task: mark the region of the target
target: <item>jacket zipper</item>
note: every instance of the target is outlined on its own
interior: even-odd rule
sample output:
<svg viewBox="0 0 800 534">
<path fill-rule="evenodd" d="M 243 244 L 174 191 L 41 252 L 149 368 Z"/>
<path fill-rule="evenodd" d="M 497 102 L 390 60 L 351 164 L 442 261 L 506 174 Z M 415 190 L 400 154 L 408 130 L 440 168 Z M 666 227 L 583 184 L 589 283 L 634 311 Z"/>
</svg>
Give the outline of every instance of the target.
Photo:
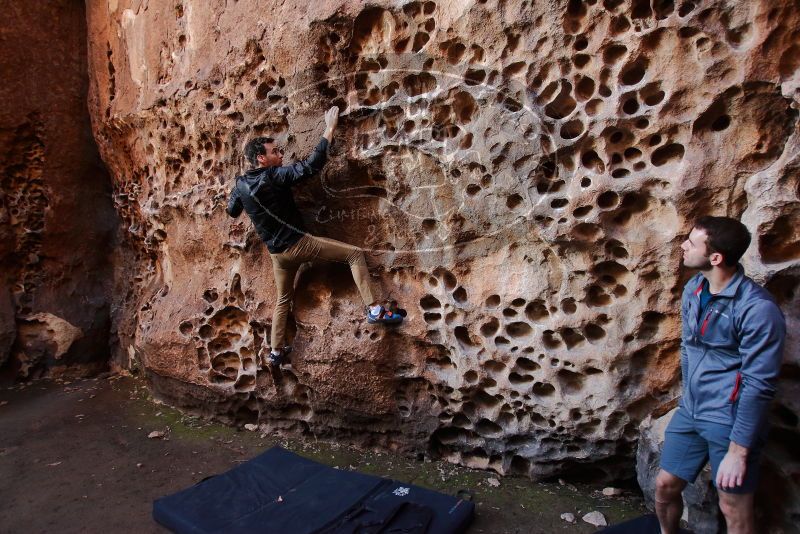
<svg viewBox="0 0 800 534">
<path fill-rule="evenodd" d="M 691 407 L 691 414 L 693 418 L 695 416 L 696 400 L 694 395 L 692 392 L 692 380 L 698 369 L 702 360 L 706 354 L 706 348 L 703 342 L 703 352 L 695 367 L 695 368 L 689 379 L 688 389 L 691 395 L 692 400 Z M 708 311 L 700 329 L 700 336 L 704 336 L 706 330 L 711 316 L 712 308 L 710 308 L 715 297 L 713 295 L 707 304 Z M 702 283 L 695 292 L 695 296 L 697 296 L 698 308 L 700 303 L 700 297 L 699 295 L 702 290 Z M 695 338 L 697 338 L 697 331 L 695 322 Z"/>
<path fill-rule="evenodd" d="M 711 316 L 712 310 L 710 308 L 702 324 L 700 331 L 700 336 L 704 336 Z"/>
</svg>

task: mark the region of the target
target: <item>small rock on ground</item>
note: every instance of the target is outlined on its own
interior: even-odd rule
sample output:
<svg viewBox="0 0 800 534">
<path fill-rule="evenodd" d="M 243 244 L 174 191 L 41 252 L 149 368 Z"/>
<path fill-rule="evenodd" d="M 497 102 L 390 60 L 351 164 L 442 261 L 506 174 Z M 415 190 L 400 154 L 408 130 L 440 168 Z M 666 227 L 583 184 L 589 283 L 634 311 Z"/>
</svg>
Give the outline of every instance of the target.
<svg viewBox="0 0 800 534">
<path fill-rule="evenodd" d="M 574 514 L 570 513 L 562 513 L 560 517 L 561 517 L 561 519 L 569 523 L 575 523 L 576 520 Z"/>
<path fill-rule="evenodd" d="M 582 518 L 583 521 L 592 525 L 596 527 L 607 526 L 607 521 L 605 517 L 601 512 L 597 511 L 593 511 L 584 515 Z"/>
</svg>

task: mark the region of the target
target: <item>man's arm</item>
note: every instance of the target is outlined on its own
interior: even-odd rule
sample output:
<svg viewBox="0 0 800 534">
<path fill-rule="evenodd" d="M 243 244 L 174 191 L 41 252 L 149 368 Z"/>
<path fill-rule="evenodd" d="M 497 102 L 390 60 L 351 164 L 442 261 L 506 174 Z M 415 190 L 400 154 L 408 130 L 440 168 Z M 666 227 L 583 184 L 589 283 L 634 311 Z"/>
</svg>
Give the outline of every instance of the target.
<svg viewBox="0 0 800 534">
<path fill-rule="evenodd" d="M 743 447 L 750 448 L 756 440 L 770 403 L 776 392 L 776 384 L 782 361 L 783 348 L 785 339 L 785 321 L 780 310 L 774 302 L 767 300 L 760 300 L 746 310 L 742 319 L 742 327 L 740 337 L 740 354 L 742 358 L 741 377 L 741 390 L 738 402 L 738 407 L 730 439 Z"/>
<path fill-rule="evenodd" d="M 240 198 L 238 188 L 235 183 L 231 192 L 228 204 L 226 210 L 229 216 L 236 218 L 240 215 L 243 209 L 243 205 Z"/>
<path fill-rule="evenodd" d="M 785 322 L 782 314 L 775 303 L 767 300 L 761 300 L 746 310 L 742 319 L 742 329 L 740 341 L 740 353 L 742 357 L 741 378 L 741 393 L 738 400 L 738 407 L 730 439 L 729 448 L 718 469 L 716 483 L 721 489 L 731 489 L 742 485 L 746 474 L 747 456 L 757 438 L 770 403 L 776 392 L 775 386 L 780 369 L 785 335 Z"/>
<path fill-rule="evenodd" d="M 303 181 L 317 173 L 322 169 L 327 160 L 328 139 L 322 138 L 310 156 L 306 159 L 286 166 L 278 167 L 273 174 L 273 180 L 277 183 L 289 187 L 293 186 Z"/>
<path fill-rule="evenodd" d="M 682 394 L 688 386 L 688 357 L 685 345 L 685 341 L 690 335 L 691 330 L 689 321 L 692 320 L 687 316 L 688 300 L 691 294 L 688 282 L 683 291 L 681 301 L 681 327 L 680 356 L 680 360 L 682 384 Z"/>
<path fill-rule="evenodd" d="M 322 138 L 313 152 L 307 159 L 287 166 L 279 167 L 273 176 L 273 180 L 285 186 L 293 186 L 301 182 L 320 171 L 323 167 L 327 160 L 327 151 L 329 144 L 332 140 L 334 131 L 338 122 L 338 107 L 334 106 L 326 112 L 325 116 L 326 128 Z"/>
</svg>

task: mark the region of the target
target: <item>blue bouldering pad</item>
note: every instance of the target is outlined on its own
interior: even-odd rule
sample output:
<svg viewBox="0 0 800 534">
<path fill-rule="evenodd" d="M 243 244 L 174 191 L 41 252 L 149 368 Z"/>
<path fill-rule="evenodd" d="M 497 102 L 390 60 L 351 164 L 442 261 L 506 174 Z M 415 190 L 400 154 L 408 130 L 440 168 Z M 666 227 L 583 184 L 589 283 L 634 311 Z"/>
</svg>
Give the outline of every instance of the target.
<svg viewBox="0 0 800 534">
<path fill-rule="evenodd" d="M 653 514 L 648 514 L 604 529 L 597 532 L 597 534 L 660 534 L 661 530 L 657 517 Z M 693 534 L 688 530 L 680 529 L 680 534 Z"/>
<path fill-rule="evenodd" d="M 302 457 L 279 447 L 275 447 L 225 473 L 211 477 L 189 488 L 154 501 L 153 516 L 157 522 L 176 533 L 197 534 L 213 533 L 328 534 L 338 533 L 373 534 L 396 531 L 409 533 L 454 534 L 464 532 L 474 516 L 474 504 L 469 501 L 393 480 L 332 468 Z"/>
</svg>

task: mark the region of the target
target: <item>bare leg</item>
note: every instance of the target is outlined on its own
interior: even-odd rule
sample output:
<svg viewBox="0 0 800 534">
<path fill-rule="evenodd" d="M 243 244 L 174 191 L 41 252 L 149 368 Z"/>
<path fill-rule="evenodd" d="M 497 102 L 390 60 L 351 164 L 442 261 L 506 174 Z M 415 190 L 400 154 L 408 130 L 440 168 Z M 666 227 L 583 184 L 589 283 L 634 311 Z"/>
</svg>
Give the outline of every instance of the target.
<svg viewBox="0 0 800 534">
<path fill-rule="evenodd" d="M 732 494 L 719 489 L 719 502 L 720 508 L 726 520 L 728 534 L 755 534 L 753 493 L 745 494 Z"/>
<path fill-rule="evenodd" d="M 681 494 L 687 483 L 686 481 L 661 469 L 658 474 L 656 480 L 656 489 L 655 502 L 656 512 L 660 525 L 662 534 L 678 534 L 680 521 L 683 511 L 683 503 Z"/>
</svg>

